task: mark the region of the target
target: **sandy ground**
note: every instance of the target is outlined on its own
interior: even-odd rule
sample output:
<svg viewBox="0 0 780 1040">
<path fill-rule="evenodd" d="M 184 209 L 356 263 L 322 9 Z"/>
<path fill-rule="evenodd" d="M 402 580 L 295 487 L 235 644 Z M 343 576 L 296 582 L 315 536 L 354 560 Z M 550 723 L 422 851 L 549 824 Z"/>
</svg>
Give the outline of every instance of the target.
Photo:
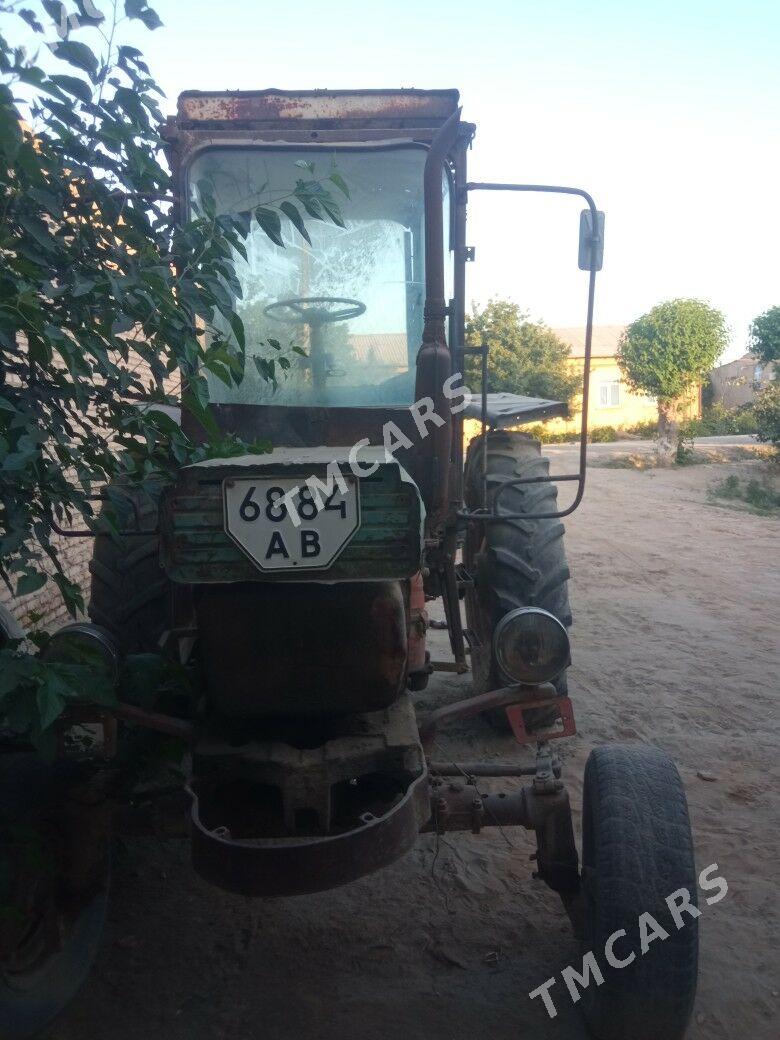
<svg viewBox="0 0 780 1040">
<path fill-rule="evenodd" d="M 47 1040 L 209 1040 L 213 1038 L 415 1040 L 582 1038 L 586 1035 L 575 1010 L 560 1000 L 561 1013 L 553 1022 L 528 992 L 577 958 L 577 948 L 556 897 L 530 878 L 532 845 L 524 832 L 487 832 L 480 836 L 423 837 L 410 857 L 381 873 L 336 892 L 284 901 L 250 901 L 213 890 L 193 876 L 183 843 L 134 842 L 120 850 L 104 955 L 76 1003 L 47 1034 Z M 780 611 L 777 560 L 780 520 L 711 505 L 705 489 L 731 472 L 747 473 L 755 464 L 732 466 L 703 465 L 670 472 L 592 468 L 584 505 L 568 522 L 568 549 L 573 572 L 574 660 L 570 682 L 580 732 L 562 748 L 578 824 L 582 773 L 589 748 L 602 742 L 634 739 L 656 742 L 675 757 L 688 791 L 700 868 L 716 861 L 730 884 L 724 901 L 703 911 L 700 985 L 691 1040 L 775 1040 L 779 1035 L 780 958 L 778 888 L 778 623 Z M 498 737 L 479 719 L 449 730 L 436 757 L 508 759 L 517 752 L 510 738 Z M 469 694 L 469 678 L 440 674 L 419 700 L 425 708 Z M 556 468 L 573 464 L 571 448 L 550 448 Z M 434 656 L 443 656 L 443 633 L 434 632 Z"/>
</svg>

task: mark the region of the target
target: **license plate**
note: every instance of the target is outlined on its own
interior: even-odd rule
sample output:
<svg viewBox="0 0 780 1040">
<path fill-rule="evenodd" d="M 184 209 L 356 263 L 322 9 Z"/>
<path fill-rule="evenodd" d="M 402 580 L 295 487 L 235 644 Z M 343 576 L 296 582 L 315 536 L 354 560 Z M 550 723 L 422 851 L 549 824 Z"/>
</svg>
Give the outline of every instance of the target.
<svg viewBox="0 0 780 1040">
<path fill-rule="evenodd" d="M 321 570 L 329 567 L 348 543 L 360 526 L 360 507 L 358 483 L 356 477 L 344 475 L 342 490 L 337 485 L 326 491 L 311 490 L 300 476 L 229 478 L 224 483 L 225 528 L 227 533 L 262 571 L 305 570 Z"/>
</svg>

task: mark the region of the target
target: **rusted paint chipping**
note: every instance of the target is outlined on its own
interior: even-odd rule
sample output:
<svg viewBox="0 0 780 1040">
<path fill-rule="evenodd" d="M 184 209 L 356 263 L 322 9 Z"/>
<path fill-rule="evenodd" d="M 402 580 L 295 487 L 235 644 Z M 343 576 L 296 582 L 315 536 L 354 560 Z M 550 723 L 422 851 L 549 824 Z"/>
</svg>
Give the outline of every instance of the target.
<svg viewBox="0 0 780 1040">
<path fill-rule="evenodd" d="M 456 109 L 459 95 L 456 90 L 427 91 L 417 90 L 357 91 L 311 91 L 289 92 L 270 89 L 262 91 L 186 92 L 180 95 L 178 105 L 179 119 L 196 122 L 215 122 L 286 120 L 345 120 L 425 118 L 444 120 Z"/>
<path fill-rule="evenodd" d="M 202 483 L 202 474 L 184 470 L 177 487 L 166 493 L 161 504 L 161 560 L 170 578 L 175 582 L 200 584 L 216 582 L 300 580 L 300 574 L 285 572 L 261 572 L 225 533 L 222 497 L 222 479 L 232 472 L 227 468 L 209 473 L 208 483 Z M 362 526 L 327 573 L 327 580 L 367 580 L 408 578 L 420 570 L 420 502 L 413 485 L 401 481 L 397 465 L 382 465 L 374 476 L 360 479 Z M 302 483 L 313 470 L 310 466 L 308 471 L 298 470 Z M 326 475 L 324 470 L 315 474 L 322 480 Z"/>
</svg>

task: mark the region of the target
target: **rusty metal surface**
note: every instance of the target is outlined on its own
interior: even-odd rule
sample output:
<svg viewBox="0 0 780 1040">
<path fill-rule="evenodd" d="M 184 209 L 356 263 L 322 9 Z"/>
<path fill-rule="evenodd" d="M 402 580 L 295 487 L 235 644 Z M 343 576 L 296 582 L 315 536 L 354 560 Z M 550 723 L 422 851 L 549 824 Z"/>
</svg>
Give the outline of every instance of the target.
<svg viewBox="0 0 780 1040">
<path fill-rule="evenodd" d="M 261 572 L 224 531 L 222 480 L 233 472 L 228 465 L 205 475 L 196 471 L 183 471 L 176 487 L 163 494 L 160 507 L 161 559 L 164 568 L 174 582 L 193 584 L 265 581 L 280 582 L 301 580 L 299 573 L 285 571 Z M 397 465 L 381 465 L 375 475 L 360 479 L 361 527 L 331 567 L 320 575 L 322 580 L 331 581 L 394 579 L 409 578 L 421 568 L 420 526 L 421 506 L 415 486 L 401 479 Z M 300 475 L 303 482 L 312 473 L 324 481 L 327 472 L 321 467 L 289 466 L 289 473 Z"/>
<path fill-rule="evenodd" d="M 535 832 L 537 840 L 537 869 L 534 875 L 565 898 L 576 896 L 580 887 L 579 862 L 575 844 L 568 793 L 560 783 L 545 792 L 528 785 L 511 792 L 481 792 L 474 784 L 440 783 L 431 790 L 431 817 L 421 830 L 442 834 L 460 830 L 478 833 L 485 827 L 494 826 L 499 827 L 520 826 Z"/>
<path fill-rule="evenodd" d="M 239 744 L 221 735 L 218 729 L 206 734 L 194 749 L 189 789 L 192 799 L 191 827 L 193 866 L 209 882 L 245 895 L 280 896 L 319 891 L 345 884 L 390 863 L 409 850 L 430 813 L 427 774 L 411 702 L 405 694 L 385 711 L 351 716 L 331 738 L 302 748 L 277 740 L 252 740 Z"/>
<path fill-rule="evenodd" d="M 229 91 L 213 92 L 187 91 L 178 96 L 178 120 L 192 122 L 264 122 L 282 120 L 288 121 L 349 122 L 381 119 L 397 123 L 407 119 L 443 121 L 455 110 L 459 96 L 457 90 L 338 90 L 285 91 L 274 89 L 254 91 Z"/>
<path fill-rule="evenodd" d="M 442 178 L 449 173 L 448 154 L 458 138 L 460 109 L 455 109 L 433 138 L 426 159 L 423 176 L 425 281 L 424 323 L 421 346 L 416 357 L 415 400 L 430 399 L 436 415 L 443 419 L 419 445 L 420 465 L 417 478 L 429 518 L 429 529 L 436 530 L 445 520 L 448 510 L 449 463 L 452 445 L 452 426 L 450 400 L 444 393 L 444 385 L 452 372 L 451 357 L 446 338 L 445 318 L 448 313 L 448 305 L 445 299 L 444 236 L 442 193 Z"/>
<path fill-rule="evenodd" d="M 425 595 L 422 575 L 418 572 L 409 582 L 408 658 L 408 671 L 410 676 L 416 676 L 414 689 L 423 689 L 431 670 L 427 662 L 426 653 L 426 637 L 429 621 L 429 617 L 425 605 Z"/>
<path fill-rule="evenodd" d="M 207 825 L 227 828 L 234 838 L 260 837 L 278 838 L 307 836 L 308 831 L 324 834 L 349 828 L 385 799 L 396 799 L 390 789 L 404 785 L 424 772 L 424 758 L 418 737 L 413 707 L 405 694 L 384 710 L 355 713 L 332 725 L 329 738 L 308 746 L 311 731 L 298 723 L 293 730 L 297 745 L 284 741 L 284 727 L 273 727 L 275 736 L 240 742 L 213 723 L 193 747 L 193 785 L 201 798 L 201 817 Z M 257 795 L 252 805 L 246 803 L 241 810 L 216 798 L 220 789 L 240 779 L 250 785 Z M 383 774 L 392 781 L 385 792 L 360 787 L 359 779 Z M 343 799 L 345 782 L 351 789 Z"/>
<path fill-rule="evenodd" d="M 412 783 L 401 800 L 386 813 L 344 833 L 317 838 L 256 840 L 234 840 L 205 827 L 200 817 L 198 797 L 193 793 L 192 824 L 192 855 L 194 869 L 206 880 L 226 890 L 246 895 L 267 897 L 297 895 L 327 890 L 348 883 L 390 864 L 409 851 L 414 846 L 421 824 L 429 813 L 427 774 L 423 774 Z"/>
<path fill-rule="evenodd" d="M 459 762 L 429 761 L 429 771 L 433 776 L 463 779 L 474 777 L 492 778 L 533 776 L 536 772 L 536 767 L 516 763 L 484 762 Z"/>
<path fill-rule="evenodd" d="M 549 703 L 548 698 L 555 697 L 557 691 L 552 684 L 547 683 L 534 686 L 517 685 L 494 690 L 441 707 L 426 715 L 419 723 L 420 738 L 424 746 L 429 745 L 435 737 L 439 726 L 455 721 L 471 718 L 489 710 L 534 699 L 543 699 L 543 703 Z"/>
<path fill-rule="evenodd" d="M 530 733 L 526 723 L 525 712 L 540 709 L 551 713 L 551 721 L 545 720 L 544 740 L 556 739 L 574 735 L 576 728 L 571 700 L 567 697 L 557 697 L 540 698 L 519 704 L 511 704 L 506 707 L 506 712 L 515 740 L 520 744 L 536 743 L 540 738 L 538 725 Z M 558 731 L 552 730 L 559 720 L 562 728 Z M 552 719 L 552 713 L 557 716 Z"/>
<path fill-rule="evenodd" d="M 191 741 L 194 730 L 192 723 L 182 719 L 137 707 L 137 706 L 125 703 L 119 703 L 110 709 L 115 717 L 127 722 L 187 741 Z"/>
<path fill-rule="evenodd" d="M 467 831 L 478 833 L 486 826 L 519 826 L 532 830 L 532 807 L 529 802 L 530 788 L 521 787 L 511 792 L 480 793 L 475 786 L 453 783 L 433 787 L 431 801 L 431 817 L 422 828 L 423 832 L 445 833 L 457 831 Z"/>
</svg>

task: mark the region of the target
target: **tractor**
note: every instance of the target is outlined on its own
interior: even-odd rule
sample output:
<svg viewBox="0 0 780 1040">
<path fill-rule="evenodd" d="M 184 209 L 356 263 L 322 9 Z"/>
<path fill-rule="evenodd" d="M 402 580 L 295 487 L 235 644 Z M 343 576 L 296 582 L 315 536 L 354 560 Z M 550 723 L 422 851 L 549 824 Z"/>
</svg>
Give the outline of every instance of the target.
<svg viewBox="0 0 780 1040">
<path fill-rule="evenodd" d="M 383 869 L 407 853 L 423 835 L 519 826 L 534 835 L 535 876 L 556 892 L 584 948 L 600 960 L 604 979 L 583 989 L 581 1005 L 588 1028 L 598 1040 L 680 1040 L 686 1029 L 696 988 L 697 921 L 675 926 L 666 897 L 685 889 L 695 908 L 696 878 L 685 795 L 675 766 L 661 750 L 641 744 L 597 747 L 585 770 L 581 861 L 556 741 L 576 732 L 567 679 L 571 617 L 562 519 L 579 505 L 585 488 L 589 366 L 596 275 L 602 264 L 604 218 L 587 191 L 569 187 L 468 181 L 467 158 L 476 127 L 462 120 L 457 90 L 184 92 L 165 131 L 182 217 L 207 183 L 220 214 L 252 209 L 308 167 L 331 170 L 348 189 L 341 225 L 313 221 L 305 238 L 293 219 L 282 224 L 278 243 L 252 223 L 237 271 L 243 293 L 234 302 L 247 331 L 248 373 L 239 387 L 213 380 L 209 411 L 219 430 L 272 449 L 182 465 L 175 483 L 152 494 L 128 489 L 134 522 L 94 539 L 90 618 L 55 632 L 44 652 L 59 655 L 90 646 L 114 678 L 133 657 L 187 670 L 197 691 L 193 698 L 137 696 L 120 686 L 116 705 L 71 721 L 97 731 L 101 761 L 62 753 L 55 763 L 42 763 L 18 747 L 0 755 L 0 804 L 6 848 L 19 827 L 31 828 L 49 857 L 18 857 L 10 891 L 18 913 L 0 928 L 0 1036 L 32 1036 L 71 999 L 97 953 L 106 903 L 111 829 L 155 816 L 149 806 L 121 804 L 110 779 L 112 758 L 140 731 L 175 739 L 184 752 L 183 794 L 173 802 L 189 833 L 194 870 L 214 886 L 247 896 L 278 897 L 323 891 Z M 563 402 L 490 391 L 489 348 L 465 343 L 466 268 L 476 258 L 465 231 L 468 199 L 480 191 L 580 198 L 578 262 L 588 286 L 580 461 L 576 472 L 556 474 L 522 425 L 567 413 Z M 448 722 L 482 716 L 514 736 L 522 751 L 513 762 L 451 764 L 436 760 L 436 735 Z M 435 667 L 473 675 L 471 697 L 424 713 L 414 703 Z M 442 600 L 453 659 L 435 663 L 426 647 L 429 601 Z M 272 381 L 262 376 L 263 349 L 270 339 L 297 345 L 295 356 Z M 643 913 L 664 924 L 668 937 L 646 949 L 637 931 Z M 195 442 L 206 436 L 200 419 L 184 409 L 180 423 Z M 468 360 L 481 374 L 481 392 L 469 393 L 461 376 Z M 488 791 L 490 777 L 516 778 L 514 790 Z M 557 483 L 573 485 L 572 504 L 558 507 Z M 477 420 L 480 431 L 464 450 L 465 419 Z"/>
</svg>

